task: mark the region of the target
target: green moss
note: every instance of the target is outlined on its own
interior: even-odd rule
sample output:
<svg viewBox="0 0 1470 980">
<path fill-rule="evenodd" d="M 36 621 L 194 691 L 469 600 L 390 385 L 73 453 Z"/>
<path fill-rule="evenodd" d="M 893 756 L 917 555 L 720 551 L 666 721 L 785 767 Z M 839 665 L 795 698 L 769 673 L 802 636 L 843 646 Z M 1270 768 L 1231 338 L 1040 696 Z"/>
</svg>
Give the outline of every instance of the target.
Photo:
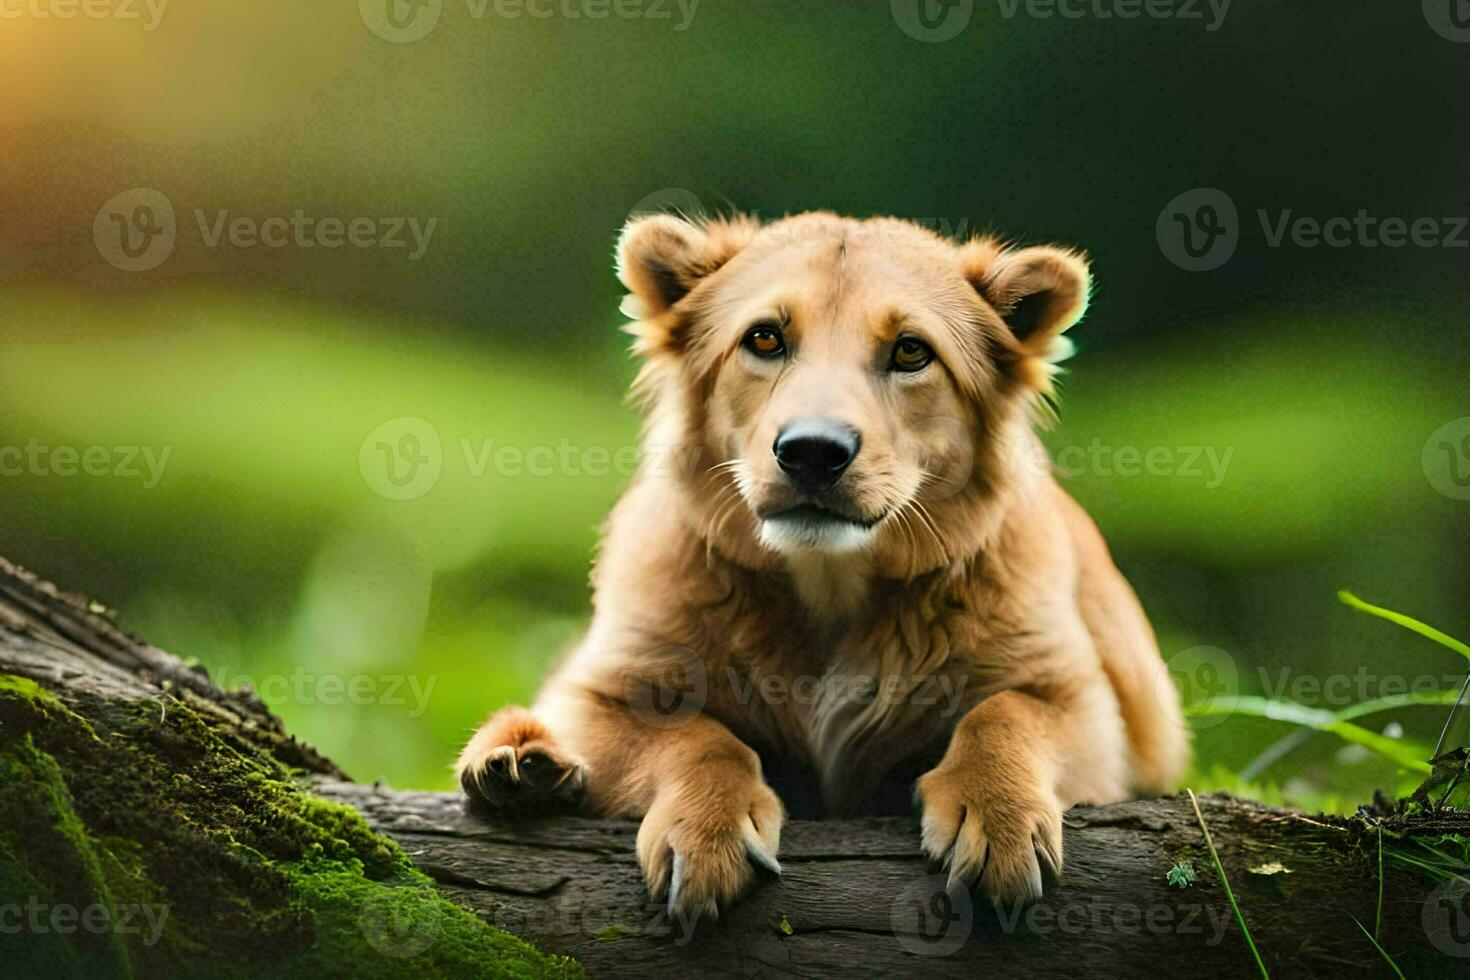
<svg viewBox="0 0 1470 980">
<path fill-rule="evenodd" d="M 579 975 L 574 962 L 543 955 L 440 896 L 395 843 L 373 832 L 353 809 L 319 800 L 299 788 L 279 765 L 176 701 L 127 704 L 81 697 L 64 704 L 30 681 L 0 674 L 0 931 L 20 923 L 16 957 L 6 956 L 22 975 L 343 975 L 472 975 L 527 977 Z M 64 930 L 70 915 L 93 917 Z"/>
<path fill-rule="evenodd" d="M 28 678 L 5 674 L 0 674 L 0 692 L 19 696 L 32 700 L 41 700 L 54 702 L 50 695 L 34 681 Z"/>
</svg>

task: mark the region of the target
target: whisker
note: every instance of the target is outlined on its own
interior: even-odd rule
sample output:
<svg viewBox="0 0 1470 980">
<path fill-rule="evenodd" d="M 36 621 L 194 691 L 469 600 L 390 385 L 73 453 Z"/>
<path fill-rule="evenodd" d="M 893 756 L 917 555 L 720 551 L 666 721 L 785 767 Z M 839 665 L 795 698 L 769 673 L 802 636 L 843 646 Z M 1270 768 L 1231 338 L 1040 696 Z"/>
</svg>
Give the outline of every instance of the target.
<svg viewBox="0 0 1470 980">
<path fill-rule="evenodd" d="M 725 523 L 738 507 L 742 499 L 737 488 L 732 481 L 727 481 L 722 486 L 708 517 L 703 523 L 701 531 L 706 543 L 706 563 L 713 562 L 714 541 L 722 531 Z"/>
<path fill-rule="evenodd" d="M 949 553 L 942 540 L 933 521 L 932 517 L 922 503 L 917 498 L 910 499 L 915 515 L 919 518 L 924 527 L 928 530 L 946 564 L 950 563 Z"/>
<path fill-rule="evenodd" d="M 908 542 L 908 564 L 906 574 L 906 578 L 912 578 L 917 557 L 918 546 L 906 513 L 910 505 L 906 502 L 893 513 L 900 528 L 904 533 Z"/>
<path fill-rule="evenodd" d="M 708 467 L 707 472 L 712 473 L 727 469 L 732 469 L 741 465 L 745 461 L 737 457 L 732 459 L 721 462 Z"/>
</svg>

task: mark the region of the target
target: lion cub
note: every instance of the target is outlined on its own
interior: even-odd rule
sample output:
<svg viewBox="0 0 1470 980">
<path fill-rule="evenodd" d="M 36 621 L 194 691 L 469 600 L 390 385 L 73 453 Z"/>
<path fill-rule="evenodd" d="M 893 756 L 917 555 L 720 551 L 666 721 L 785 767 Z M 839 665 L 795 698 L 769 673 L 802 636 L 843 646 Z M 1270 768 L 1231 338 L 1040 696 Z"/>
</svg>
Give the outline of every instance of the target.
<svg viewBox="0 0 1470 980">
<path fill-rule="evenodd" d="M 473 807 L 507 816 L 573 806 L 596 815 L 642 818 L 636 847 L 650 893 L 680 915 L 714 915 L 752 883 L 756 867 L 775 872 L 783 815 L 859 814 L 920 805 L 923 847 L 953 879 L 998 899 L 1034 899 L 1061 866 L 1063 810 L 1171 788 L 1187 761 L 1186 728 L 1146 618 L 1089 517 L 1055 484 L 1033 431 L 1063 339 L 1086 308 L 1090 272 L 1078 253 L 1053 247 L 1008 248 L 988 239 L 955 244 L 909 222 L 808 213 L 765 225 L 741 216 L 694 222 L 660 214 L 632 220 L 619 241 L 619 266 L 643 368 L 634 390 L 646 405 L 645 465 L 608 520 L 593 578 L 595 613 L 588 633 L 546 684 L 531 710 L 511 706 L 493 715 L 462 750 L 457 772 Z"/>
</svg>

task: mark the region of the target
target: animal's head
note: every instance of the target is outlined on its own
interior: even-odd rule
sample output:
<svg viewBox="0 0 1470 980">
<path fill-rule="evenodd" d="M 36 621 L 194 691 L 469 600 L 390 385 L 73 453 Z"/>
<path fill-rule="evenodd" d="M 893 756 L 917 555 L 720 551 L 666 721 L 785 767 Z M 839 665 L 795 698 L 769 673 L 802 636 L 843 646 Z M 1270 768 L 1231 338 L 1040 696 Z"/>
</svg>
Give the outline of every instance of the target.
<svg viewBox="0 0 1470 980">
<path fill-rule="evenodd" d="M 730 556 L 761 565 L 775 554 L 866 552 L 898 572 L 918 573 L 970 554 L 989 532 L 987 505 L 1028 465 L 1030 407 L 1047 392 L 1062 332 L 1082 316 L 1090 275 L 1078 253 L 1053 247 L 1005 248 L 990 239 L 956 244 L 912 223 L 893 219 L 859 221 L 813 212 L 765 225 L 743 216 L 693 222 L 663 214 L 637 218 L 625 229 L 619 247 L 619 275 L 630 290 L 636 349 L 647 361 L 638 386 L 653 404 L 648 446 L 655 459 L 674 459 L 701 534 Z"/>
</svg>

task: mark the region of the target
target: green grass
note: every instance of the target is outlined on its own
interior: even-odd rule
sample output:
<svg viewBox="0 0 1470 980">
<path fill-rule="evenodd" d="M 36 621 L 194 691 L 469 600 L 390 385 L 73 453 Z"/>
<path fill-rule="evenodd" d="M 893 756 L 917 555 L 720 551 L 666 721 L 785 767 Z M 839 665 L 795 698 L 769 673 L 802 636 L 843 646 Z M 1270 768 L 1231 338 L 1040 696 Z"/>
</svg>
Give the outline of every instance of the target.
<svg viewBox="0 0 1470 980">
<path fill-rule="evenodd" d="M 1368 931 L 1356 917 L 1349 916 L 1388 965 L 1400 980 L 1405 980 L 1405 975 L 1391 956 L 1380 944 L 1373 934 Z"/>
<path fill-rule="evenodd" d="M 1262 977 L 1269 980 L 1269 974 L 1264 964 L 1238 904 L 1203 817 L 1193 790 L 1189 788 L 1188 793 L 1213 864 L 1218 875 L 1239 926 Z"/>
<path fill-rule="evenodd" d="M 1361 746 L 1392 762 L 1402 770 L 1426 776 L 1434 771 L 1428 757 L 1433 753 L 1428 747 L 1410 740 L 1390 738 L 1354 723 L 1355 719 L 1385 711 L 1415 706 L 1458 704 L 1463 689 L 1395 694 L 1358 703 L 1335 710 L 1311 707 L 1286 700 L 1249 695 L 1212 697 L 1209 701 L 1186 704 L 1186 714 L 1191 717 L 1240 716 L 1290 724 L 1329 733 L 1348 743 Z M 1339 591 L 1339 599 L 1351 607 L 1405 627 L 1469 658 L 1470 647 L 1450 636 L 1413 618 L 1363 601 L 1347 591 Z"/>
</svg>

